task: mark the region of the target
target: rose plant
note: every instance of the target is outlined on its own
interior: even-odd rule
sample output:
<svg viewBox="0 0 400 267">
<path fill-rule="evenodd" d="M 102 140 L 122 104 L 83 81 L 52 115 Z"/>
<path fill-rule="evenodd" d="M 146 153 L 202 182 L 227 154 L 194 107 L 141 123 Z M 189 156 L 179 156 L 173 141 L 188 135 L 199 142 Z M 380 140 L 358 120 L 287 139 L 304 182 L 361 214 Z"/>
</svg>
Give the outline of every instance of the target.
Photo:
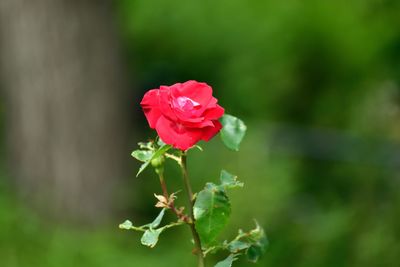
<svg viewBox="0 0 400 267">
<path fill-rule="evenodd" d="M 139 169 L 137 176 L 149 166 L 153 167 L 159 178 L 162 191 L 162 195 L 154 194 L 157 200 L 156 207 L 161 209 L 159 215 L 150 223 L 135 227 L 132 222 L 128 220 L 119 225 L 120 229 L 133 230 L 143 232 L 141 239 L 142 244 L 152 248 L 157 244 L 160 234 L 167 229 L 185 224 L 190 227 L 195 248 L 193 252 L 198 256 L 198 267 L 205 267 L 205 258 L 208 254 L 226 250 L 228 256 L 214 266 L 218 267 L 229 267 L 241 255 L 245 255 L 249 261 L 256 262 L 265 251 L 268 241 L 263 229 L 257 223 L 254 229 L 247 231 L 239 230 L 237 236 L 230 241 L 219 242 L 217 238 L 228 222 L 231 211 L 231 207 L 227 192 L 231 189 L 243 187 L 243 183 L 238 181 L 236 176 L 224 170 L 221 171 L 218 184 L 208 182 L 202 190 L 194 195 L 189 181 L 187 165 L 187 152 L 193 148 L 200 148 L 197 144 L 200 140 L 208 141 L 219 133 L 224 144 L 230 149 L 237 151 L 246 131 L 246 126 L 241 120 L 231 115 L 225 114 L 224 108 L 219 105 L 217 100 L 212 94 L 212 88 L 207 84 L 191 80 L 186 82 L 149 90 L 140 102 L 150 128 L 155 129 L 158 135 L 155 140 L 139 143 L 139 149 L 132 152 L 132 156 L 143 163 Z M 164 175 L 164 163 L 166 159 L 174 160 L 181 168 L 184 186 L 188 199 L 188 212 L 186 213 L 184 207 L 177 207 L 174 201 L 177 197 L 175 193 L 169 193 Z M 177 218 L 176 222 L 160 226 L 164 215 L 167 210 L 173 212 Z"/>
</svg>

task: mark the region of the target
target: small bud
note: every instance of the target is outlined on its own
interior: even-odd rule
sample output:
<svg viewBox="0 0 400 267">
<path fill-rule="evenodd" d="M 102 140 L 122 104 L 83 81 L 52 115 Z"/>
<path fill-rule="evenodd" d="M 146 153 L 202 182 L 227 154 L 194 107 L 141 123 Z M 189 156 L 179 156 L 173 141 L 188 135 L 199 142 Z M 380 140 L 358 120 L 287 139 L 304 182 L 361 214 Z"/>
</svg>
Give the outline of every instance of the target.
<svg viewBox="0 0 400 267">
<path fill-rule="evenodd" d="M 131 228 L 133 225 L 131 221 L 127 220 L 118 226 L 120 227 L 118 228 L 127 230 L 131 229 Z"/>
<path fill-rule="evenodd" d="M 158 168 L 162 167 L 164 163 L 165 160 L 163 156 L 158 156 L 160 157 L 153 158 L 151 161 L 151 165 L 155 168 L 157 169 Z"/>
</svg>

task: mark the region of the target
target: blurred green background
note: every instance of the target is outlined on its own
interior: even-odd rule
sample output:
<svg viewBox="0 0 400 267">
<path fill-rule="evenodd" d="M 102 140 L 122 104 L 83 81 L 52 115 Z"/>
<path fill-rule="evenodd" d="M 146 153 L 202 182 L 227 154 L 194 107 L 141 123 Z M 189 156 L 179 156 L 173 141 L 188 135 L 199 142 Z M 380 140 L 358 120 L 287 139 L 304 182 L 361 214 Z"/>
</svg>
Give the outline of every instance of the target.
<svg viewBox="0 0 400 267">
<path fill-rule="evenodd" d="M 335 1 L 255 1 L 224 0 L 216 1 L 200 1 L 115 0 L 116 17 L 131 91 L 129 116 L 133 122 L 130 126 L 134 131 L 124 156 L 129 158 L 136 142 L 155 135 L 149 129 L 139 107 L 139 101 L 146 90 L 190 79 L 207 82 L 213 87 L 215 95 L 227 112 L 243 119 L 248 124 L 248 133 L 238 154 L 225 149 L 218 137 L 203 146 L 205 152 L 191 151 L 189 157 L 189 169 L 194 188 L 199 191 L 206 181 L 216 181 L 221 167 L 238 175 L 245 187 L 230 193 L 233 210 L 229 228 L 220 238 L 230 239 L 238 228 L 251 228 L 255 217 L 264 227 L 270 240 L 270 247 L 258 266 L 328 267 L 347 266 L 397 266 L 400 252 L 400 75 L 400 2 L 395 0 Z M 7 161 L 6 123 L 7 103 L 3 100 L 0 107 L 2 151 L 0 158 L 0 265 L 5 267 L 96 266 L 194 266 L 196 258 L 192 256 L 189 232 L 185 227 L 164 233 L 155 249 L 150 249 L 139 245 L 140 234 L 118 230 L 117 225 L 126 219 L 146 224 L 157 213 L 152 192 L 159 192 L 156 176 L 150 169 L 139 180 L 133 177 L 139 164 L 132 159 L 124 187 L 129 189 L 119 202 L 119 210 L 107 222 L 84 224 L 49 219 L 19 199 Z M 179 170 L 170 163 L 167 178 L 172 192 L 180 187 Z M 246 261 L 238 261 L 235 266 L 250 266 Z M 217 254 L 208 265 L 223 257 Z M 112 138 L 117 140 L 120 132 L 114 131 Z"/>
</svg>

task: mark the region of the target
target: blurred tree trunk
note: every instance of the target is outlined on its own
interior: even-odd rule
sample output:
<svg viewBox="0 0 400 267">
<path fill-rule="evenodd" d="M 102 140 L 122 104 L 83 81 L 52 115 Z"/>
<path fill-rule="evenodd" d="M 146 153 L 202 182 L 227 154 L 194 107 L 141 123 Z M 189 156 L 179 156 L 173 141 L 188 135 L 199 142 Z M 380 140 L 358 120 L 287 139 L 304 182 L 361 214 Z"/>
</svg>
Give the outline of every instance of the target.
<svg viewBox="0 0 400 267">
<path fill-rule="evenodd" d="M 1 83 L 5 90 L 8 119 L 8 143 L 10 144 L 11 168 L 23 200 L 30 202 L 40 209 L 52 212 L 57 218 L 91 222 L 108 218 L 113 209 L 114 189 L 125 173 L 127 129 L 126 89 L 119 51 L 112 10 L 111 1 L 89 0 L 0 0 L 0 27 Z"/>
</svg>

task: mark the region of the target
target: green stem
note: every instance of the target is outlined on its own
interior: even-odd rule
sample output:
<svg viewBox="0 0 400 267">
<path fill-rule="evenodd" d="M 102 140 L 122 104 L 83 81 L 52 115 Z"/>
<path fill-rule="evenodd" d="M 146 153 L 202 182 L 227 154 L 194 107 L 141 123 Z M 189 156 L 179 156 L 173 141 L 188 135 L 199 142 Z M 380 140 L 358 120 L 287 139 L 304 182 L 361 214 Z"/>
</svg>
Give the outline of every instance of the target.
<svg viewBox="0 0 400 267">
<path fill-rule="evenodd" d="M 181 164 L 180 164 L 182 172 L 183 179 L 186 191 L 189 201 L 189 209 L 190 213 L 191 221 L 189 224 L 192 234 L 196 249 L 196 253 L 198 257 L 198 267 L 204 267 L 205 265 L 200 238 L 195 228 L 195 226 L 194 222 L 195 222 L 193 210 L 194 201 L 193 194 L 190 183 L 188 175 L 186 159 L 186 152 L 183 152 L 181 158 Z"/>
<path fill-rule="evenodd" d="M 166 183 L 164 177 L 162 170 L 161 172 L 158 172 L 160 183 L 163 192 L 163 196 L 164 196 L 167 202 L 169 202 L 170 199 L 170 195 L 169 195 Z M 173 202 L 169 203 L 169 207 L 176 215 L 178 219 L 183 221 L 186 222 L 188 221 L 188 217 L 182 213 L 183 212 L 177 209 L 176 208 L 174 202 L 172 201 Z"/>
<path fill-rule="evenodd" d="M 167 201 L 169 200 L 169 196 L 167 188 L 164 177 L 163 172 L 159 172 L 158 174 L 160 182 L 161 187 L 163 192 L 163 194 Z"/>
</svg>

